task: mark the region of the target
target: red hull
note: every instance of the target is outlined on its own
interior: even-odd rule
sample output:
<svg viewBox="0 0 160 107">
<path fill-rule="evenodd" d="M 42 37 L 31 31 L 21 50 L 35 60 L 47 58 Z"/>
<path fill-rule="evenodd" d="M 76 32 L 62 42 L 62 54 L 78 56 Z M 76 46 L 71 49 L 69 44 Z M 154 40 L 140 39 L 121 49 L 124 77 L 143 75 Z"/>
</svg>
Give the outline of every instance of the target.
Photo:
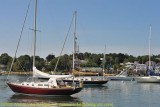
<svg viewBox="0 0 160 107">
<path fill-rule="evenodd" d="M 72 88 L 41 88 L 29 87 L 16 85 L 11 83 L 7 83 L 8 85 L 12 90 L 12 91 L 16 93 L 29 94 L 44 95 L 71 95 L 79 92 L 83 89 L 81 88 L 74 88 L 76 89 Z"/>
</svg>

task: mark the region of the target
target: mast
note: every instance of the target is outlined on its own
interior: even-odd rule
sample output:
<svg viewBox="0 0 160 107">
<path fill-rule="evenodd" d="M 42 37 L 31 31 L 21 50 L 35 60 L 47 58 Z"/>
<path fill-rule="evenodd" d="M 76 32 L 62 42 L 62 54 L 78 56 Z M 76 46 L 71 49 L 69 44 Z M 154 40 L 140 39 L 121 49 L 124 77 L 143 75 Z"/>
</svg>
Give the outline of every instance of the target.
<svg viewBox="0 0 160 107">
<path fill-rule="evenodd" d="M 76 46 L 76 19 L 77 11 L 75 11 L 74 14 L 74 31 L 73 44 L 73 63 L 72 74 L 74 72 L 75 66 L 75 60 Z"/>
<path fill-rule="evenodd" d="M 105 57 L 106 51 L 106 44 L 105 47 L 104 53 L 103 64 L 103 81 L 104 79 L 104 74 L 105 68 L 106 56 Z"/>
<path fill-rule="evenodd" d="M 35 62 L 36 48 L 36 24 L 37 10 L 37 0 L 34 0 L 34 30 L 33 28 L 34 32 L 34 41 L 33 54 L 33 67 L 35 67 Z"/>
<path fill-rule="evenodd" d="M 151 70 L 151 42 L 150 44 L 151 38 L 151 29 L 152 31 L 151 26 L 150 24 L 149 37 L 149 70 Z"/>
</svg>

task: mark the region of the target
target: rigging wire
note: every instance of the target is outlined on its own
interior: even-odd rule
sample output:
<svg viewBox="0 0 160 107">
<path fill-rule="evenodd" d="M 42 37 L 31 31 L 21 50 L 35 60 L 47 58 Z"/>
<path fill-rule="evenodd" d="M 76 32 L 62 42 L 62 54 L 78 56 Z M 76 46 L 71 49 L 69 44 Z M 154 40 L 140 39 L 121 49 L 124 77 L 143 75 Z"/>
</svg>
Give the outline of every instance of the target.
<svg viewBox="0 0 160 107">
<path fill-rule="evenodd" d="M 22 27 L 20 34 L 20 35 L 16 49 L 15 54 L 14 56 L 9 70 L 6 81 L 7 81 L 10 73 L 12 69 L 14 62 L 16 58 L 17 53 L 21 39 L 25 25 L 28 14 L 29 8 L 30 8 L 31 0 L 30 0 L 28 5 L 25 17 Z"/>
<path fill-rule="evenodd" d="M 22 65 L 17 58 L 17 61 L 19 64 L 22 70 L 25 71 L 23 66 Z"/>
<path fill-rule="evenodd" d="M 56 71 L 59 61 L 63 51 L 65 45 L 70 31 L 73 21 L 74 17 L 74 13 L 69 27 L 69 28 L 66 36 L 64 42 L 59 56 L 55 67 L 54 70 L 54 72 Z M 53 75 L 53 72 L 51 72 L 52 73 Z"/>
</svg>

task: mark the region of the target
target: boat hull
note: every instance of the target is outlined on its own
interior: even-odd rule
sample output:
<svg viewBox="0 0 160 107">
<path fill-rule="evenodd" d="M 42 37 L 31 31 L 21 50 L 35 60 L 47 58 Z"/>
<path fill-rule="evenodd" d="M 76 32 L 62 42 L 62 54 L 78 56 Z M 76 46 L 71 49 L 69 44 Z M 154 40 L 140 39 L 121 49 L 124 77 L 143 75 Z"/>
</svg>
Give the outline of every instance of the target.
<svg viewBox="0 0 160 107">
<path fill-rule="evenodd" d="M 108 80 L 99 80 L 97 81 L 82 81 L 83 83 L 83 85 L 102 85 L 108 82 Z M 62 80 L 65 82 L 72 83 L 73 81 L 73 80 L 64 80 L 66 79 Z M 79 83 L 79 80 L 74 80 L 75 81 L 73 82 Z"/>
<path fill-rule="evenodd" d="M 136 77 L 135 80 L 136 81 L 140 83 L 160 83 L 160 77 L 158 76 L 150 76 L 146 77 Z"/>
<path fill-rule="evenodd" d="M 63 88 L 40 88 L 32 87 L 22 86 L 14 84 L 7 82 L 8 86 L 10 87 L 12 91 L 16 93 L 27 94 L 43 95 L 71 95 L 79 92 L 83 89 L 81 88 L 73 88 L 69 87 Z"/>
<path fill-rule="evenodd" d="M 123 77 L 115 76 L 111 76 L 107 78 L 108 80 L 115 81 L 134 81 L 134 77 Z"/>
</svg>

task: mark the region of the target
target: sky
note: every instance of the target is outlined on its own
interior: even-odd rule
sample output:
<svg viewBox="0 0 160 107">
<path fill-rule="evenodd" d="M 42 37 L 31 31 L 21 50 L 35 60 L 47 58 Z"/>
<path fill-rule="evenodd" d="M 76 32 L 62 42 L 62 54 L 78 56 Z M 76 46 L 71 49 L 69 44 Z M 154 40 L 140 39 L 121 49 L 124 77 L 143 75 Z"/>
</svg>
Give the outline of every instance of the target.
<svg viewBox="0 0 160 107">
<path fill-rule="evenodd" d="M 68 31 L 73 15 L 74 11 L 77 11 L 77 39 L 79 46 L 79 52 L 103 53 L 105 44 L 107 46 L 106 50 L 106 54 L 111 53 L 122 53 L 135 56 L 144 55 L 148 55 L 148 48 L 149 26 L 152 25 L 151 46 L 151 54 L 156 55 L 160 54 L 160 0 L 38 0 L 37 17 L 37 29 L 39 30 L 37 33 L 37 43 L 36 54 L 45 58 L 49 54 L 59 55 L 66 35 Z M 18 41 L 29 2 L 30 0 L 0 0 L 0 50 L 0 54 L 7 53 L 11 56 L 15 56 L 14 55 Z M 34 4 L 33 0 L 31 0 L 30 8 L 20 44 L 18 51 L 17 56 L 27 54 L 32 56 L 33 50 L 33 31 L 29 29 L 33 29 L 33 18 Z M 72 54 L 73 40 L 73 34 L 74 30 L 72 25 L 63 53 L 64 54 Z"/>
</svg>

